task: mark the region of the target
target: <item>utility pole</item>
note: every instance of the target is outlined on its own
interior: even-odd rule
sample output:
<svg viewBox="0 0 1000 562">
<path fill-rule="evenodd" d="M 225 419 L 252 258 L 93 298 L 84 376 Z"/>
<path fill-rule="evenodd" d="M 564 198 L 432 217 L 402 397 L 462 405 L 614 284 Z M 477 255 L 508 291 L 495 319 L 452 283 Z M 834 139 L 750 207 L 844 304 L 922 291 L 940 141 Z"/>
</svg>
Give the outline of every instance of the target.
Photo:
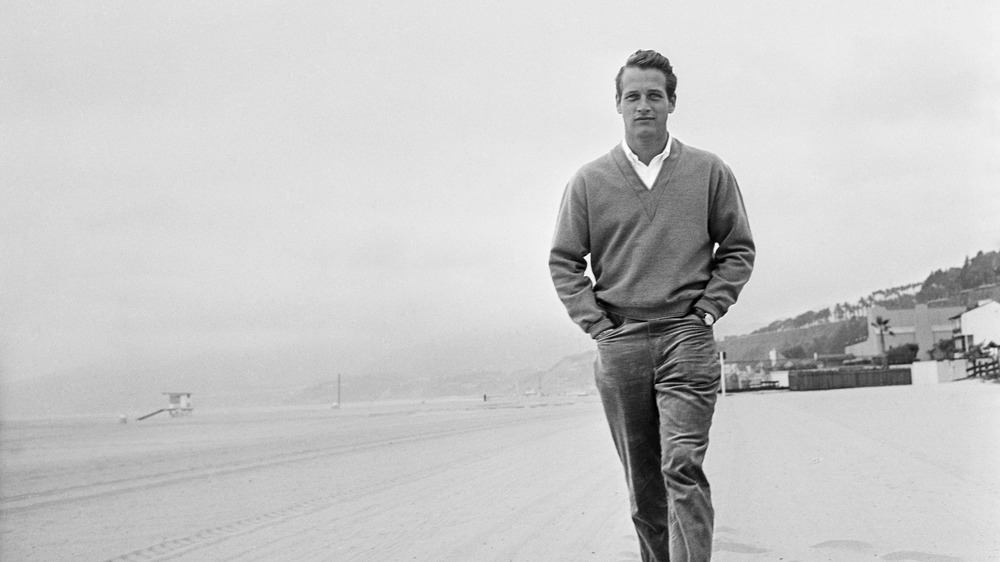
<svg viewBox="0 0 1000 562">
<path fill-rule="evenodd" d="M 720 376 L 722 396 L 724 397 L 726 394 L 726 387 L 725 364 L 725 360 L 726 356 L 724 351 L 719 351 L 720 372 Z"/>
</svg>

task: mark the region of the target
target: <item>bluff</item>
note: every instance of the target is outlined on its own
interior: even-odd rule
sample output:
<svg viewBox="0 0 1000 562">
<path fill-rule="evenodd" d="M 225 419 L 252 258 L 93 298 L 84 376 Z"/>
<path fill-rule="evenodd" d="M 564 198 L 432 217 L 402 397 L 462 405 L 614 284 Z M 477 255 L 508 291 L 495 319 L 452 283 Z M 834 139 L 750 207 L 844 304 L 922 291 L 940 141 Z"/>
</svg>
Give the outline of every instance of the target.
<svg viewBox="0 0 1000 562">
<path fill-rule="evenodd" d="M 767 359 L 771 350 L 777 350 L 779 358 L 785 358 L 791 355 L 799 355 L 803 357 L 812 357 L 814 353 L 821 355 L 835 355 L 842 354 L 847 346 L 865 340 L 867 333 L 866 318 L 852 318 L 845 321 L 822 323 L 806 327 L 768 332 L 757 332 L 742 336 L 730 336 L 718 343 L 718 348 L 726 353 L 727 361 L 754 361 Z"/>
<path fill-rule="evenodd" d="M 962 266 L 936 270 L 930 273 L 924 281 L 875 291 L 854 303 L 848 302 L 814 311 L 808 311 L 792 318 L 778 320 L 747 335 L 729 337 L 719 343 L 730 361 L 747 361 L 767 359 L 771 350 L 776 350 L 781 358 L 807 358 L 814 354 L 827 355 L 842 354 L 846 346 L 866 340 L 867 334 L 867 311 L 875 305 L 890 309 L 909 309 L 922 302 L 931 306 L 972 306 L 978 301 L 986 299 L 1000 300 L 1000 251 L 979 252 L 974 257 L 966 257 Z"/>
</svg>

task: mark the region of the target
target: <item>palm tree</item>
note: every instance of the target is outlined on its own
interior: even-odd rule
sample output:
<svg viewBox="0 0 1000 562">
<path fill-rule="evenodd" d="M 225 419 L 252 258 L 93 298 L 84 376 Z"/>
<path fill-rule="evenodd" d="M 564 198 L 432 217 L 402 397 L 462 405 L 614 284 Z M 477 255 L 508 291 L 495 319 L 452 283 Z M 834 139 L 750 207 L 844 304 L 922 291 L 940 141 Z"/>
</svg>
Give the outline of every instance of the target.
<svg viewBox="0 0 1000 562">
<path fill-rule="evenodd" d="M 889 326 L 890 322 L 889 318 L 884 318 L 880 316 L 876 316 L 875 321 L 870 325 L 879 330 L 879 343 L 882 359 L 882 369 L 888 369 L 888 359 L 885 344 L 885 334 L 894 335 Z"/>
</svg>

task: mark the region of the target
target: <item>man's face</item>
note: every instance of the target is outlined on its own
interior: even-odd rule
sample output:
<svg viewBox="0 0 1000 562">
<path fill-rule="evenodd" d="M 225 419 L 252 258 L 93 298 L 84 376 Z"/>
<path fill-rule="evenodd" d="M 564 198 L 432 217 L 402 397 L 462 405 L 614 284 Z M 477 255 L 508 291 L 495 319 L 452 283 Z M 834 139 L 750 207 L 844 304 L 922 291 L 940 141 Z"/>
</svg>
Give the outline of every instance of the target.
<svg viewBox="0 0 1000 562">
<path fill-rule="evenodd" d="M 656 138 L 660 136 L 665 138 L 667 118 L 674 109 L 674 104 L 668 99 L 666 89 L 666 76 L 659 69 L 647 69 L 632 67 L 626 67 L 623 72 L 621 81 L 623 93 L 617 103 L 617 110 L 623 117 L 627 138 Z"/>
</svg>

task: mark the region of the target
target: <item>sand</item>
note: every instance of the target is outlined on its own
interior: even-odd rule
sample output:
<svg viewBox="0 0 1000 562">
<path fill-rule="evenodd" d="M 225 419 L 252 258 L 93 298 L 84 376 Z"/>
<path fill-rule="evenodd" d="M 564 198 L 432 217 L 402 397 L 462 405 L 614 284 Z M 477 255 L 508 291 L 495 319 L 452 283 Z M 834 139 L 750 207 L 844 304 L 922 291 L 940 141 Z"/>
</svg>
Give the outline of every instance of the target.
<svg viewBox="0 0 1000 562">
<path fill-rule="evenodd" d="M 482 402 L 481 398 L 422 404 L 348 405 L 341 409 L 315 408 L 196 412 L 188 418 L 157 417 L 120 426 L 116 416 L 4 422 L 0 428 L 0 559 L 7 561 L 106 560 L 215 560 L 634 561 L 639 559 L 622 473 L 596 396 Z M 720 401 L 706 466 L 712 484 L 718 517 L 714 561 L 905 560 L 927 562 L 1000 560 L 1000 385 L 962 381 L 949 384 L 792 393 L 776 391 L 730 395 Z"/>
</svg>

